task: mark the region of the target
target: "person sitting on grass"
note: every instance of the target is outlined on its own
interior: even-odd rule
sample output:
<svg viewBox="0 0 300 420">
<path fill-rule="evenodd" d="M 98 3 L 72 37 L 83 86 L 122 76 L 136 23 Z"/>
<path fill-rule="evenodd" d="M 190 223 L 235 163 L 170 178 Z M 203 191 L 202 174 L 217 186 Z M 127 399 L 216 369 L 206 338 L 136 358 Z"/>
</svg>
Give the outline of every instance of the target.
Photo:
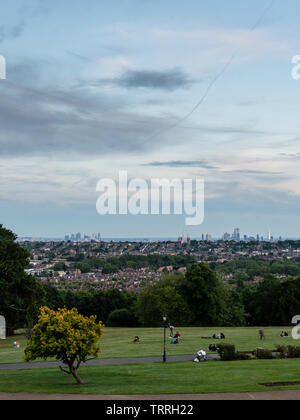
<svg viewBox="0 0 300 420">
<path fill-rule="evenodd" d="M 174 337 L 174 341 L 173 339 L 171 344 L 179 344 L 179 339 L 181 336 L 182 335 L 178 332 L 177 332 Z"/>
<path fill-rule="evenodd" d="M 135 337 L 133 342 L 135 343 L 139 343 L 140 342 L 140 338 L 137 336 Z"/>
<path fill-rule="evenodd" d="M 217 348 L 216 344 L 211 344 L 209 347 L 209 352 L 217 352 L 218 348 Z"/>
</svg>

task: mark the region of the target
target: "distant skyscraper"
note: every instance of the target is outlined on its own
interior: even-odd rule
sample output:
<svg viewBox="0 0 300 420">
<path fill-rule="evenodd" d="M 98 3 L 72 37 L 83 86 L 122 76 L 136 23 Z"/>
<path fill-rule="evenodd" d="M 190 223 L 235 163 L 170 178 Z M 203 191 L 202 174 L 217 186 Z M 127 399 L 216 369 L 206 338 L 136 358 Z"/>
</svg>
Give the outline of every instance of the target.
<svg viewBox="0 0 300 420">
<path fill-rule="evenodd" d="M 184 244 L 184 237 L 182 236 L 181 235 L 178 239 L 178 245 L 181 246 Z"/>
<path fill-rule="evenodd" d="M 238 243 L 240 240 L 240 229 L 238 228 L 237 227 L 234 231 L 233 236 L 233 240 L 237 241 Z"/>
<path fill-rule="evenodd" d="M 190 246 L 191 240 L 190 236 L 188 233 L 187 240 L 187 245 Z"/>
<path fill-rule="evenodd" d="M 226 232 L 223 236 L 223 241 L 226 242 L 230 241 L 231 237 L 231 235 L 230 234 Z"/>
</svg>

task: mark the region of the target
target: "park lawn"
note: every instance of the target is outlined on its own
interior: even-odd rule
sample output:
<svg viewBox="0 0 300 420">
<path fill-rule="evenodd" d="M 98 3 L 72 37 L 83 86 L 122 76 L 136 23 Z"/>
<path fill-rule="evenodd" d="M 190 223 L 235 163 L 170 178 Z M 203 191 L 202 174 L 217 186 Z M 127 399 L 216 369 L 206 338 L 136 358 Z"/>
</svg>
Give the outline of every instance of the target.
<svg viewBox="0 0 300 420">
<path fill-rule="evenodd" d="M 250 361 L 224 362 L 218 361 L 197 364 L 192 362 L 178 363 L 159 363 L 136 365 L 84 367 L 80 369 L 80 375 L 87 384 L 81 387 L 75 384 L 74 379 L 55 368 L 49 369 L 37 369 L 18 371 L 6 371 L 0 372 L 0 392 L 7 392 L 16 393 L 21 392 L 59 394 L 87 394 L 110 395 L 138 395 L 183 394 L 255 392 L 296 389 L 300 389 L 300 386 L 266 388 L 260 383 L 277 382 L 300 381 L 300 360 L 254 360 Z"/>
<path fill-rule="evenodd" d="M 277 327 L 265 328 L 266 339 L 261 343 L 258 333 L 259 327 L 223 328 L 187 328 L 178 328 L 182 336 L 179 345 L 172 345 L 167 333 L 167 353 L 169 356 L 174 355 L 193 355 L 201 349 L 207 349 L 209 345 L 217 341 L 211 339 L 203 340 L 202 337 L 209 337 L 221 331 L 225 334 L 226 338 L 223 342 L 235 344 L 238 351 L 252 351 L 259 347 L 274 350 L 277 344 L 296 345 L 300 346 L 300 342 L 296 341 L 291 338 L 285 339 L 281 338 L 280 334 L 282 330 L 286 330 L 291 336 L 291 327 Z M 101 338 L 100 343 L 102 352 L 100 357 L 105 359 L 116 358 L 128 358 L 158 356 L 163 355 L 163 336 L 164 332 L 162 328 L 137 329 L 123 328 L 104 328 L 104 334 Z M 20 363 L 24 361 L 24 349 L 26 345 L 26 338 L 23 336 L 11 337 L 6 340 L 0 341 L 0 364 L 15 363 Z M 18 341 L 21 345 L 21 349 L 13 349 L 13 341 Z M 136 335 L 140 337 L 141 342 L 137 344 L 133 343 L 133 339 Z"/>
</svg>

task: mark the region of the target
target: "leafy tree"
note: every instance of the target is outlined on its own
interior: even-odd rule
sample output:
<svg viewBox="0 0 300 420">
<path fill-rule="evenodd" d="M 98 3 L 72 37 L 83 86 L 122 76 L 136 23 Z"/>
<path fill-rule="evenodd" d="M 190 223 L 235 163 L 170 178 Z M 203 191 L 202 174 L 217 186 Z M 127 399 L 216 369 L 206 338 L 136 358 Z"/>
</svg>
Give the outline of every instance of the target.
<svg viewBox="0 0 300 420">
<path fill-rule="evenodd" d="M 182 325 L 188 322 L 190 318 L 190 313 L 187 305 L 176 286 L 176 284 L 171 277 L 167 277 L 153 284 L 147 283 L 140 292 L 137 297 L 137 301 L 135 307 L 135 312 L 141 324 L 145 326 L 161 326 L 162 322 L 162 315 L 166 313 L 168 315 L 168 319 L 173 323 L 178 325 Z"/>
<path fill-rule="evenodd" d="M 280 290 L 281 286 L 280 281 L 271 276 L 266 276 L 265 280 L 258 285 L 249 286 L 244 288 L 242 292 L 242 298 L 247 314 L 248 321 L 250 325 L 263 325 L 265 326 L 280 325 L 279 304 Z"/>
<path fill-rule="evenodd" d="M 192 323 L 196 325 L 222 325 L 225 300 L 224 291 L 224 285 L 219 279 L 214 271 L 209 268 L 206 264 L 199 263 L 197 264 L 193 264 L 187 272 L 184 280 L 182 281 L 180 286 L 181 294 L 185 301 L 192 315 Z"/>
<path fill-rule="evenodd" d="M 53 268 L 53 270 L 57 272 L 60 271 L 65 271 L 67 268 L 66 264 L 63 262 L 58 262 L 60 263 L 56 263 Z"/>
<path fill-rule="evenodd" d="M 128 309 L 118 309 L 112 312 L 111 312 L 108 318 L 107 325 L 111 327 L 128 327 L 136 325 L 137 323 L 136 317 L 134 316 L 133 312 Z"/>
<path fill-rule="evenodd" d="M 25 350 L 25 360 L 28 362 L 41 358 L 45 359 L 54 357 L 69 367 L 69 371 L 61 367 L 61 370 L 73 376 L 79 386 L 84 384 L 78 374 L 78 370 L 81 364 L 86 362 L 89 357 L 97 358 L 101 350 L 98 342 L 103 332 L 103 327 L 102 323 L 96 323 L 96 317 L 92 316 L 89 318 L 80 315 L 76 309 L 68 310 L 65 308 L 54 312 L 45 306 L 41 311 L 38 322 L 34 328 L 33 335 Z"/>
<path fill-rule="evenodd" d="M 45 305 L 44 298 L 45 295 L 42 287 L 35 278 L 25 273 L 25 269 L 28 267 L 30 254 L 27 250 L 16 243 L 16 236 L 9 230 L 0 225 L 0 313 L 5 316 L 7 324 L 8 335 L 12 334 L 14 329 L 21 328 L 29 324 L 30 325 L 36 321 L 40 306 Z"/>
<path fill-rule="evenodd" d="M 289 325 L 292 319 L 295 315 L 300 313 L 300 279 L 299 277 L 295 279 L 288 279 L 280 284 L 278 294 L 278 306 L 277 304 L 279 320 L 282 325 Z"/>
<path fill-rule="evenodd" d="M 230 327 L 236 326 L 242 326 L 246 325 L 246 315 L 244 306 L 242 302 L 242 299 L 239 293 L 234 289 L 230 287 L 225 285 L 224 288 L 224 307 L 222 313 L 222 325 Z"/>
<path fill-rule="evenodd" d="M 46 295 L 45 298 L 46 303 L 49 308 L 53 310 L 56 310 L 65 306 L 63 297 L 62 293 L 59 292 L 56 287 L 46 284 L 48 285 L 43 285 L 44 290 Z"/>
</svg>

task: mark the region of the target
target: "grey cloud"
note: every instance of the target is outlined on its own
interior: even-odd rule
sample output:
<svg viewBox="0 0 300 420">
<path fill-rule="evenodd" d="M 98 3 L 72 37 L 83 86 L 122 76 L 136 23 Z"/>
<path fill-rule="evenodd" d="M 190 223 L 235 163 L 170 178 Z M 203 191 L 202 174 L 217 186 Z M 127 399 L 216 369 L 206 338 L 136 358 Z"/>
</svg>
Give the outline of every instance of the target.
<svg viewBox="0 0 300 420">
<path fill-rule="evenodd" d="M 222 171 L 222 173 L 235 174 L 248 175 L 259 176 L 263 175 L 263 176 L 267 175 L 274 176 L 272 175 L 277 175 L 281 176 L 284 174 L 281 172 L 263 171 L 257 170 L 233 170 L 231 171 Z"/>
<path fill-rule="evenodd" d="M 55 156 L 63 155 L 66 159 L 80 156 L 84 158 L 112 153 L 117 154 L 136 152 L 144 152 L 160 146 L 160 141 L 149 143 L 149 127 L 160 127 L 169 122 L 167 118 L 157 117 L 148 117 L 129 111 L 129 105 L 121 102 L 118 97 L 114 99 L 109 95 L 95 95 L 88 89 L 75 90 L 71 88 L 54 88 L 46 84 L 40 74 L 45 63 L 34 64 L 30 62 L 13 66 L 9 79 L 0 83 L 0 148 L 2 156 L 38 155 Z M 33 78 L 30 71 L 35 68 Z"/>
<path fill-rule="evenodd" d="M 94 85 L 110 84 L 129 89 L 137 89 L 141 88 L 150 89 L 157 89 L 161 90 L 172 91 L 183 88 L 187 88 L 194 83 L 182 70 L 178 68 L 163 71 L 147 70 L 127 70 L 120 78 L 108 79 L 102 79 L 95 82 Z"/>
<path fill-rule="evenodd" d="M 144 166 L 165 167 L 175 168 L 184 167 L 188 167 L 210 169 L 215 169 L 217 168 L 213 166 L 204 161 L 199 160 L 195 161 L 182 161 L 178 160 L 180 161 L 160 162 L 152 162 L 148 164 L 144 165 Z"/>
<path fill-rule="evenodd" d="M 19 38 L 22 34 L 26 26 L 26 21 L 22 20 L 15 25 L 15 26 L 8 28 L 4 25 L 0 25 L 0 44 L 6 41 L 6 40 Z"/>
</svg>

